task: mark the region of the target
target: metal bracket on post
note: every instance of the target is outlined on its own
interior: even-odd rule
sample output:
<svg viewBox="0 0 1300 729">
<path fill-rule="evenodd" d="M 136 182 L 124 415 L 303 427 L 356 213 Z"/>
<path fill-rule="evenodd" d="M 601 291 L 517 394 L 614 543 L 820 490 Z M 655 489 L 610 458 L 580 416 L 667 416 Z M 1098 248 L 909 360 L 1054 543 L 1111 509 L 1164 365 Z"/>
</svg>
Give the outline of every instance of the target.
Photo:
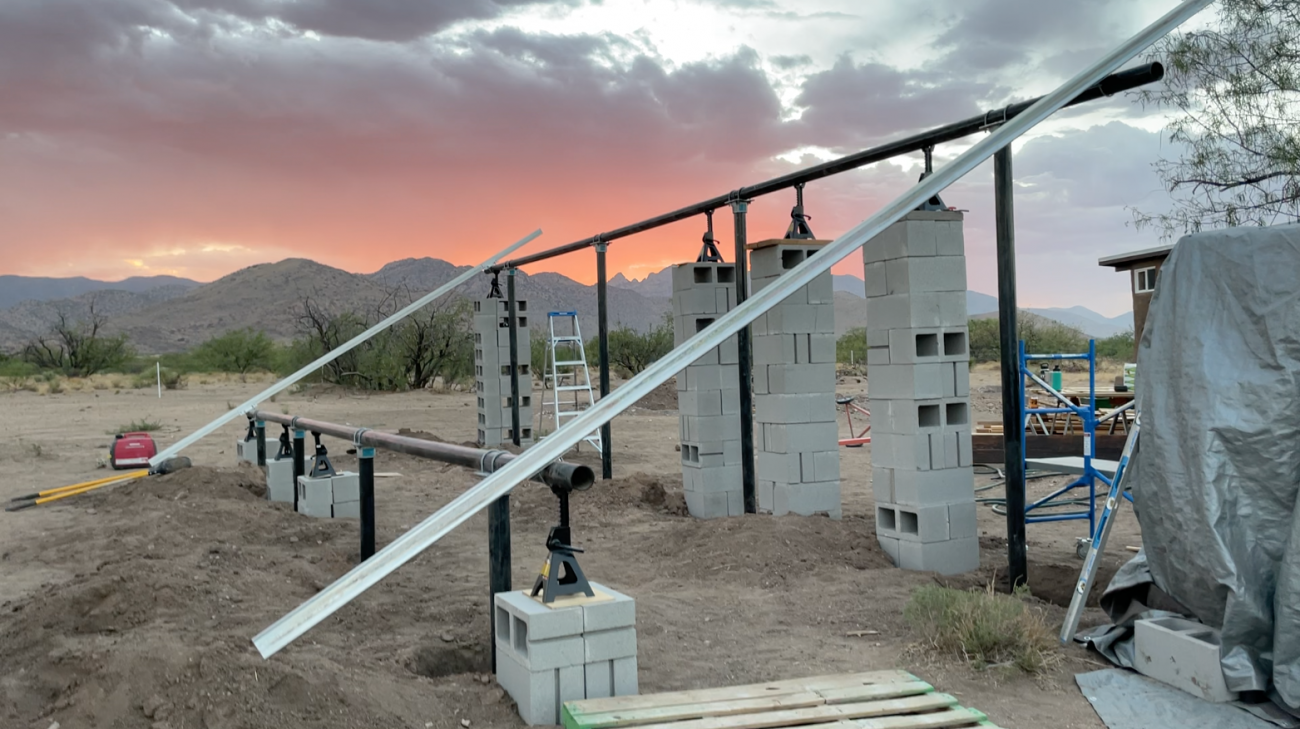
<svg viewBox="0 0 1300 729">
<path fill-rule="evenodd" d="M 307 475 L 313 478 L 326 477 L 331 477 L 337 474 L 329 459 L 326 447 L 322 444 L 320 433 L 313 432 L 315 450 L 312 465 Z"/>
</svg>

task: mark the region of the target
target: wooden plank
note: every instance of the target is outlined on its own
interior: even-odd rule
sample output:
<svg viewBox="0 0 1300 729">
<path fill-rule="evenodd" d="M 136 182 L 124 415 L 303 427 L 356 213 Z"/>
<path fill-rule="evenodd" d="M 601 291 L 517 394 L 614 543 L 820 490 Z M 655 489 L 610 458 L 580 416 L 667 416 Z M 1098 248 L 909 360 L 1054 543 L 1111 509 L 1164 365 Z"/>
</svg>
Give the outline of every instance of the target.
<svg viewBox="0 0 1300 729">
<path fill-rule="evenodd" d="M 956 699 L 947 694 L 929 693 L 918 696 L 847 704 L 826 705 L 807 708 L 708 718 L 671 723 L 640 725 L 645 729 L 773 729 L 846 720 L 888 716 L 896 714 L 924 712 L 947 708 L 957 704 Z"/>
<path fill-rule="evenodd" d="M 628 726 L 786 709 L 803 708 L 828 704 L 835 704 L 907 697 L 928 693 L 934 690 L 929 684 L 919 680 L 904 682 L 832 687 L 786 695 L 668 706 L 645 709 L 628 709 L 599 713 L 569 713 L 573 717 L 572 729 L 603 729 Z"/>
<path fill-rule="evenodd" d="M 1027 458 L 1041 458 L 1071 456 L 1080 456 L 1083 451 L 1082 435 L 1056 436 L 1045 436 L 1040 435 L 1024 437 Z M 977 434 L 972 434 L 972 454 L 974 463 L 985 464 L 1002 464 L 1006 461 L 1003 456 L 1004 435 Z M 1095 449 L 1094 457 L 1110 460 L 1118 461 L 1127 436 L 1119 433 L 1113 434 L 1098 433 L 1095 439 Z"/>
<path fill-rule="evenodd" d="M 943 729 L 953 727 L 967 727 L 982 726 L 986 718 L 982 713 L 961 707 L 953 707 L 944 711 L 933 713 L 885 717 L 860 720 L 852 723 L 858 729 Z"/>
<path fill-rule="evenodd" d="M 711 689 L 703 689 L 598 699 L 569 702 L 565 706 L 572 706 L 574 715 L 696 704 L 720 701 L 788 695 L 813 690 L 872 684 L 909 682 L 919 681 L 916 677 L 904 671 L 896 670 L 887 670 L 852 674 L 842 674 Z"/>
</svg>

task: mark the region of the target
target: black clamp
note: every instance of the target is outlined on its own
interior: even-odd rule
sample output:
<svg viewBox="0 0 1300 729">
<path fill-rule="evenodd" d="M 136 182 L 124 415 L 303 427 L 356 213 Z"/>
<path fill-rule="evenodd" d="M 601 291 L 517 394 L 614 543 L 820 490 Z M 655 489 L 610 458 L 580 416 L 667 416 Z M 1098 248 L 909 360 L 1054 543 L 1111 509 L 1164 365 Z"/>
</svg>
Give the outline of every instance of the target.
<svg viewBox="0 0 1300 729">
<path fill-rule="evenodd" d="M 720 263 L 725 261 L 717 246 L 713 231 L 713 210 L 707 210 L 705 213 L 707 221 L 707 229 L 702 238 L 703 245 L 697 257 L 697 262 L 707 262 Z"/>
<path fill-rule="evenodd" d="M 917 211 L 944 211 L 948 209 L 937 192 L 936 194 L 916 208 Z M 923 171 L 918 180 L 918 183 L 923 181 L 933 173 L 932 154 L 935 146 L 931 145 L 923 148 L 925 162 Z"/>
<path fill-rule="evenodd" d="M 312 465 L 308 473 L 310 477 L 315 478 L 332 477 L 337 474 L 328 457 L 327 451 L 321 440 L 321 435 L 317 432 L 312 432 L 315 445 L 315 452 L 313 458 Z"/>
<path fill-rule="evenodd" d="M 789 240 L 815 239 L 816 238 L 807 222 L 812 218 L 804 213 L 803 192 L 804 182 L 795 184 L 796 194 L 796 203 L 791 212 L 791 221 L 783 238 Z"/>
</svg>

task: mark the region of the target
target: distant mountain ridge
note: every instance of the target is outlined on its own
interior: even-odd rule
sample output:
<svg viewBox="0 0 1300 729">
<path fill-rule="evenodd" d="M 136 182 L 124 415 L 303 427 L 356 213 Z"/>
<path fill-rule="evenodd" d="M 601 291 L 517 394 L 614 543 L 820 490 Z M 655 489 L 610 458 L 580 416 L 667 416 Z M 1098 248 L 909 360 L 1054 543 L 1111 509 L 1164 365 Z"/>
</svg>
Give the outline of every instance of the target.
<svg viewBox="0 0 1300 729">
<path fill-rule="evenodd" d="M 73 298 L 96 291 L 113 290 L 134 293 L 141 293 L 162 287 L 179 286 L 187 290 L 200 286 L 200 282 L 173 276 L 132 277 L 116 282 L 101 281 L 83 277 L 61 278 L 0 275 L 0 309 L 8 308 L 24 301 L 44 301 Z"/>
</svg>

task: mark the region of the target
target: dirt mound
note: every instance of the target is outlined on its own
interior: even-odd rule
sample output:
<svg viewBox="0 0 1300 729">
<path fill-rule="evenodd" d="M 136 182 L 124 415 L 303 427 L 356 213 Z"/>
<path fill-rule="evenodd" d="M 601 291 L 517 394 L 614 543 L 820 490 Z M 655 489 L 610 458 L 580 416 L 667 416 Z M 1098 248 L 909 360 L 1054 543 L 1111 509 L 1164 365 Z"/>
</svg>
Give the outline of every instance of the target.
<svg viewBox="0 0 1300 729">
<path fill-rule="evenodd" d="M 641 409 L 659 411 L 669 411 L 678 409 L 678 402 L 677 389 L 674 378 L 660 385 L 638 401 L 634 406 Z"/>
</svg>

